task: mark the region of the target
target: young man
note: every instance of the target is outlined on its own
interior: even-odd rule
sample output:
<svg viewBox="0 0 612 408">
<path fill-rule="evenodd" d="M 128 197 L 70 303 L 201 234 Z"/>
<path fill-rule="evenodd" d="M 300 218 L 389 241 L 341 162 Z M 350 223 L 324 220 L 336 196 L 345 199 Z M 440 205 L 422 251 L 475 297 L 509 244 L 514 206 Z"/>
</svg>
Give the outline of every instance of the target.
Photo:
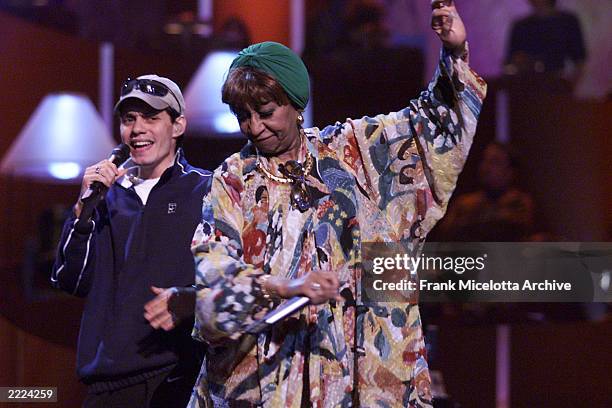
<svg viewBox="0 0 612 408">
<path fill-rule="evenodd" d="M 88 387 L 88 394 L 84 407 L 184 407 L 188 401 L 198 368 L 197 347 L 190 337 L 192 308 L 186 307 L 184 316 L 156 311 L 156 316 L 171 316 L 170 321 L 151 321 L 149 309 L 145 314 L 145 304 L 160 304 L 166 308 L 171 294 L 194 283 L 194 262 L 190 250 L 190 242 L 201 215 L 202 198 L 209 189 L 210 173 L 187 164 L 180 146 L 186 126 L 184 98 L 178 86 L 169 79 L 153 75 L 146 75 L 125 82 L 115 109 L 119 116 L 122 142 L 129 146 L 131 158 L 119 168 L 108 160 L 103 160 L 87 168 L 83 178 L 80 197 L 95 182 L 100 182 L 109 190 L 100 202 L 86 228 L 75 227 L 84 207 L 81 198 L 75 203 L 73 214 L 65 223 L 52 276 L 53 285 L 75 295 L 87 297 L 79 337 L 77 365 L 78 376 Z"/>
</svg>

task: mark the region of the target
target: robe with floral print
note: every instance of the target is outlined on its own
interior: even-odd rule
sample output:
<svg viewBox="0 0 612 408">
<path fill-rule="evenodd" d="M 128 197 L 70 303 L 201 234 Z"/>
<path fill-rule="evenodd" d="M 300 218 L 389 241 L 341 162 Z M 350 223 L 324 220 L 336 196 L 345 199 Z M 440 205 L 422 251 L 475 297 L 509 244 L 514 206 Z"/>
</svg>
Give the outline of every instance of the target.
<svg viewBox="0 0 612 408">
<path fill-rule="evenodd" d="M 402 111 L 306 130 L 300 160 L 304 160 L 308 151 L 314 158 L 314 166 L 305 181 L 312 196 L 313 207 L 303 212 L 292 207 L 289 196 L 293 185 L 270 180 L 256 168 L 257 152 L 251 143 L 223 163 L 215 172 L 211 192 L 204 200 L 202 221 L 195 232 L 192 248 L 196 262 L 196 283 L 202 287 L 197 294 L 195 336 L 210 346 L 189 406 L 338 407 L 431 407 L 431 390 L 418 305 L 408 302 L 372 302 L 361 296 L 362 244 L 366 242 L 398 242 L 417 255 L 428 232 L 443 215 L 467 157 L 487 84 L 467 66 L 467 53 L 458 58 L 443 49 L 436 75 L 425 91 Z M 276 305 L 261 290 L 263 274 L 294 278 L 302 276 L 315 268 L 334 272 L 338 277 L 343 301 L 310 306 L 279 322 L 257 337 L 245 334 L 245 329 Z M 279 164 L 261 157 L 262 164 L 270 170 Z"/>
</svg>

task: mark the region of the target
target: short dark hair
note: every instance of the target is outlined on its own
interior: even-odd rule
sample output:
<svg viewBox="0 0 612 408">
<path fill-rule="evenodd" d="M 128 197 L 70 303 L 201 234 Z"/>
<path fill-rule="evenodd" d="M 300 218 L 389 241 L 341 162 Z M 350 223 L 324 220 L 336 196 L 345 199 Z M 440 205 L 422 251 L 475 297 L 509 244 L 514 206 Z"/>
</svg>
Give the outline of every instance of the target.
<svg viewBox="0 0 612 408">
<path fill-rule="evenodd" d="M 256 200 L 256 203 L 259 203 L 262 198 L 264 192 L 267 192 L 267 189 L 265 185 L 260 185 L 256 190 L 255 196 Z"/>
<path fill-rule="evenodd" d="M 167 112 L 171 119 L 172 124 L 173 123 L 175 122 L 177 118 L 181 116 L 182 115 L 172 108 L 168 107 L 169 108 L 163 109 Z"/>
<path fill-rule="evenodd" d="M 170 117 L 172 123 L 174 123 L 181 115 L 181 114 L 172 108 L 169 107 L 164 110 L 167 112 Z M 184 132 L 183 134 L 176 138 L 176 146 L 175 151 L 182 147 L 184 142 Z"/>
<path fill-rule="evenodd" d="M 245 110 L 249 107 L 256 110 L 265 103 L 274 102 L 281 106 L 291 104 L 289 97 L 276 79 L 267 73 L 258 69 L 248 66 L 241 66 L 230 71 L 222 87 L 222 101 L 228 105 L 233 113 Z"/>
</svg>

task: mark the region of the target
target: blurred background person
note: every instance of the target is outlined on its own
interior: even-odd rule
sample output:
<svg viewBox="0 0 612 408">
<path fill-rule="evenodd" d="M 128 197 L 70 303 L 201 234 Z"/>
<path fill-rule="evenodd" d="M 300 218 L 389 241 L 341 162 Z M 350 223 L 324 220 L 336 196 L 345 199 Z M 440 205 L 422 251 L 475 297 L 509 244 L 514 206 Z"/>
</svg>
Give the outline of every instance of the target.
<svg viewBox="0 0 612 408">
<path fill-rule="evenodd" d="M 586 54 L 583 36 L 579 20 L 573 13 L 556 9 L 556 0 L 528 0 L 532 7 L 532 14 L 513 23 L 509 40 L 506 59 L 507 66 L 506 71 L 510 73 L 518 73 L 539 72 L 554 73 L 569 80 L 572 84 L 576 84 L 582 75 Z"/>
<path fill-rule="evenodd" d="M 440 225 L 439 237 L 446 241 L 463 241 L 467 242 L 492 241 L 526 241 L 534 231 L 534 203 L 530 194 L 520 189 L 516 183 L 516 173 L 518 169 L 517 159 L 508 146 L 497 142 L 493 142 L 486 146 L 478 170 L 480 188 L 476 191 L 459 195 L 451 202 L 447 215 Z"/>
</svg>

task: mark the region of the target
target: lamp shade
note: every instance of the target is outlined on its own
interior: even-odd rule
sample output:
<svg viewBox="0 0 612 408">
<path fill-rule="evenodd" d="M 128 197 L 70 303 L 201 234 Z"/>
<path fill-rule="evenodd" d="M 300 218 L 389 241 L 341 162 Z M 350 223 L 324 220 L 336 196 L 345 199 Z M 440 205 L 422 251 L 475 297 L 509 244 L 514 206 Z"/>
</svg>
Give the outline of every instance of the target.
<svg viewBox="0 0 612 408">
<path fill-rule="evenodd" d="M 228 106 L 221 101 L 221 89 L 230 66 L 234 58 L 238 55 L 238 51 L 213 51 L 206 56 L 188 86 L 185 93 L 186 109 L 186 115 L 189 125 L 189 129 L 204 135 L 215 135 L 240 136 L 240 130 L 237 120 L 230 110 Z"/>
<path fill-rule="evenodd" d="M 35 179 L 40 181 L 79 182 L 86 167 L 106 157 L 114 147 L 115 143 L 93 104 L 86 96 L 78 94 L 62 94 L 48 94 L 38 106 L 0 164 L 0 172 L 4 174 Z"/>
</svg>

